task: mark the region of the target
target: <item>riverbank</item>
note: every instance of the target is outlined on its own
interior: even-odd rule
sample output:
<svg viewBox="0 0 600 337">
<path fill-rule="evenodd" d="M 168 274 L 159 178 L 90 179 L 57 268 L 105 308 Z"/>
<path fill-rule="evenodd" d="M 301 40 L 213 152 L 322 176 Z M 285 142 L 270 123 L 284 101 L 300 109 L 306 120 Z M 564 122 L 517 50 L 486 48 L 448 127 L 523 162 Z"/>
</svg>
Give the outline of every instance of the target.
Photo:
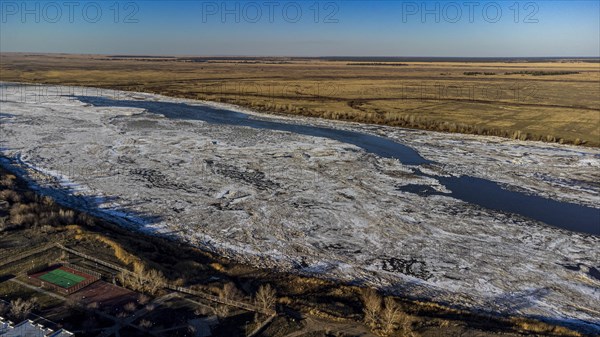
<svg viewBox="0 0 600 337">
<path fill-rule="evenodd" d="M 0 81 L 92 86 L 113 89 L 163 94 L 167 96 L 231 103 L 266 112 L 297 116 L 305 116 L 467 134 L 494 135 L 509 138 L 599 146 L 600 134 L 597 127 L 600 108 L 598 83 L 600 76 L 597 60 L 508 60 L 496 62 L 482 60 L 455 62 L 428 60 L 403 62 L 403 66 L 389 67 L 396 62 L 389 60 L 380 64 L 359 64 L 342 60 L 312 59 L 272 59 L 198 58 L 194 61 L 175 57 L 153 58 L 92 55 L 1 53 Z"/>
<path fill-rule="evenodd" d="M 563 231 L 520 217 L 483 209 L 447 196 L 426 196 L 400 191 L 398 187 L 416 184 L 444 190 L 436 179 L 419 176 L 412 167 L 395 160 L 366 153 L 358 146 L 325 138 L 280 131 L 229 125 L 216 125 L 196 119 L 171 119 L 131 106 L 95 106 L 90 93 L 87 100 L 69 96 L 57 96 L 50 101 L 8 99 L 3 102 L 3 130 L 9 137 L 3 141 L 4 154 L 16 160 L 18 165 L 58 200 L 96 214 L 126 219 L 138 230 L 171 237 L 248 264 L 345 281 L 372 285 L 390 292 L 410 292 L 411 296 L 438 300 L 468 308 L 490 308 L 497 313 L 544 317 L 571 322 L 575 319 L 593 324 L 597 302 L 592 291 L 598 282 L 594 277 L 598 237 Z M 594 178 L 594 149 L 572 151 L 566 146 L 517 143 L 532 163 L 550 164 L 549 174 L 568 172 L 580 185 L 568 185 L 579 200 L 585 200 L 585 180 Z M 495 169 L 496 174 L 508 171 L 513 163 L 498 159 L 494 144 L 508 147 L 511 143 L 490 139 L 488 144 L 462 165 L 477 164 L 476 158 L 492 167 L 506 165 L 506 169 Z M 120 95 L 118 101 L 192 103 L 170 98 L 138 93 L 112 92 Z M 402 137 L 420 137 L 432 150 L 439 134 L 399 130 Z M 569 166 L 561 168 L 551 166 L 558 152 Z M 487 139 L 463 140 L 465 147 L 475 148 Z M 36 98 L 36 88 L 30 88 L 25 97 Z M 113 96 L 99 93 L 96 103 Z M 378 127 L 365 126 L 371 132 L 386 132 Z M 578 302 L 577 310 L 564 304 Z M 457 174 L 444 168 L 439 174 Z M 199 107 L 212 108 L 200 102 L 195 102 Z M 494 155 L 486 158 L 486 150 Z"/>
</svg>

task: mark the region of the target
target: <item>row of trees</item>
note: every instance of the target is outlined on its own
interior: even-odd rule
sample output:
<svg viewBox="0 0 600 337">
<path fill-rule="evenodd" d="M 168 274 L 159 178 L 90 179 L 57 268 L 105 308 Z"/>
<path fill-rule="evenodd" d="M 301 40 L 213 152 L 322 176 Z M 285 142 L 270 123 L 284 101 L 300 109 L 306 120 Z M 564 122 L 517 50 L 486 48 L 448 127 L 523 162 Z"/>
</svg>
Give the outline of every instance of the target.
<svg viewBox="0 0 600 337">
<path fill-rule="evenodd" d="M 118 274 L 118 280 L 122 285 L 135 291 L 156 295 L 159 291 L 167 285 L 167 281 L 162 272 L 154 269 L 146 269 L 143 264 L 134 264 L 134 272 L 130 273 L 122 273 Z"/>
<path fill-rule="evenodd" d="M 362 294 L 364 319 L 366 324 L 376 333 L 383 336 L 389 336 L 398 331 L 401 336 L 408 337 L 415 336 L 412 328 L 413 318 L 409 315 L 402 311 L 397 302 L 391 297 L 382 298 L 374 289 L 365 289 Z"/>
<path fill-rule="evenodd" d="M 253 304 L 257 307 L 264 310 L 273 310 L 277 300 L 276 292 L 271 285 L 267 284 L 265 285 L 261 285 L 255 294 L 253 300 Z M 244 296 L 240 290 L 236 287 L 234 283 L 230 282 L 225 284 L 218 294 L 219 298 L 225 301 L 238 301 L 243 300 Z M 228 305 L 220 304 L 213 307 L 213 313 L 219 317 L 225 317 L 230 313 L 230 308 Z"/>
<path fill-rule="evenodd" d="M 0 231 L 22 228 L 44 228 L 64 226 L 76 223 L 88 225 L 93 225 L 94 221 L 89 215 L 64 208 L 57 204 L 54 199 L 48 196 L 42 196 L 32 191 L 24 191 L 18 189 L 16 176 L 0 172 Z M 7 216 L 1 216 L 7 212 Z"/>
<path fill-rule="evenodd" d="M 161 289 L 167 286 L 167 281 L 162 272 L 154 269 L 147 269 L 141 264 L 135 263 L 133 273 L 123 273 L 118 274 L 118 279 L 121 285 L 133 290 L 153 295 L 157 295 Z M 261 285 L 255 294 L 253 301 L 254 305 L 265 310 L 273 310 L 277 300 L 276 292 L 270 284 L 265 285 Z M 227 282 L 218 293 L 218 297 L 225 302 L 230 301 L 238 301 L 243 300 L 244 296 L 242 292 L 231 282 Z M 226 305 L 218 305 L 213 308 L 214 313 L 220 317 L 224 317 L 228 315 L 230 311 L 230 307 Z"/>
</svg>

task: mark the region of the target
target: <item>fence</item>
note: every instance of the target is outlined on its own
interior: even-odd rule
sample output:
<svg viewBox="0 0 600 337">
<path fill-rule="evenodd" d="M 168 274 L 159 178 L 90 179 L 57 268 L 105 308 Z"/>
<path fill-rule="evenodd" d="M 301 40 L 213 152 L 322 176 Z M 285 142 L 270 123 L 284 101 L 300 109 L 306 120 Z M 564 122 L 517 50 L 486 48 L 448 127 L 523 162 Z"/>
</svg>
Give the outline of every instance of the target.
<svg viewBox="0 0 600 337">
<path fill-rule="evenodd" d="M 33 278 L 29 277 L 29 282 L 41 288 L 49 289 L 50 290 L 67 295 L 74 293 L 80 290 L 99 280 L 96 278 L 87 279 L 70 288 L 64 288 L 49 282 L 44 281 L 37 278 Z"/>
<path fill-rule="evenodd" d="M 30 283 L 38 287 L 47 289 L 60 293 L 67 295 L 70 293 L 66 289 L 53 284 L 48 282 L 42 281 L 41 279 L 29 277 L 29 283 Z"/>
<path fill-rule="evenodd" d="M 62 265 L 69 268 L 83 273 L 92 276 L 91 278 L 87 278 L 83 281 L 70 288 L 64 288 L 49 282 L 40 279 L 35 277 L 29 276 L 38 273 L 51 267 L 50 265 L 46 263 L 35 267 L 26 272 L 29 282 L 39 287 L 45 288 L 51 290 L 68 295 L 73 293 L 84 288 L 100 279 L 100 274 L 92 271 L 86 270 L 83 268 L 69 264 L 64 264 Z"/>
<path fill-rule="evenodd" d="M 62 265 L 69 268 L 92 276 L 96 278 L 96 279 L 100 279 L 102 276 L 100 273 L 93 271 L 87 269 L 70 263 L 65 263 Z"/>
<path fill-rule="evenodd" d="M 246 303 L 222 298 L 213 295 L 183 287 L 176 286 L 172 284 L 167 284 L 164 288 L 196 296 L 215 302 L 220 303 L 239 308 L 249 311 L 256 312 L 271 316 L 276 314 L 276 311 L 272 309 L 266 309 Z M 55 246 L 68 252 L 88 260 L 93 261 L 99 264 L 110 268 L 114 270 L 120 271 L 126 274 L 133 274 L 133 272 L 127 269 L 110 263 L 93 257 L 75 250 L 66 247 L 56 242 Z"/>
<path fill-rule="evenodd" d="M 66 289 L 65 288 L 65 292 L 68 294 L 71 294 L 80 290 L 97 281 L 98 281 L 98 278 L 93 277 L 95 278 L 86 279 L 86 280 L 79 283 L 73 287 Z"/>
<path fill-rule="evenodd" d="M 196 291 L 188 288 L 182 287 L 176 287 L 171 285 L 167 285 L 166 288 L 176 291 L 196 296 L 215 302 L 243 309 L 249 311 L 261 313 L 267 315 L 272 315 L 276 314 L 275 310 L 270 309 L 266 309 L 243 302 L 231 300 L 223 298 L 202 292 Z"/>
<path fill-rule="evenodd" d="M 132 273 L 130 270 L 104 261 L 93 257 L 75 250 L 66 247 L 61 244 L 57 243 L 54 245 L 58 248 L 73 254 L 92 261 L 104 266 L 108 267 L 114 270 L 120 271 L 124 273 Z"/>
</svg>

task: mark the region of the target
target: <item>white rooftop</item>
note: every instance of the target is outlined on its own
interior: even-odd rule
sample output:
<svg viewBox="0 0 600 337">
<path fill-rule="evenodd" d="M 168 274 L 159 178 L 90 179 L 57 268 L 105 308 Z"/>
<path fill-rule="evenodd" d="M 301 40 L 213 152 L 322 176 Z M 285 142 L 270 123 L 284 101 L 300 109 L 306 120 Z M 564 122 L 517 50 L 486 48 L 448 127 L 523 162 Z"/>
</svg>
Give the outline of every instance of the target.
<svg viewBox="0 0 600 337">
<path fill-rule="evenodd" d="M 0 336 L 5 337 L 69 337 L 74 335 L 74 334 L 63 329 L 61 329 L 55 332 L 54 330 L 45 327 L 30 320 L 26 320 L 14 326 L 10 321 L 3 319 L 5 318 L 0 317 Z"/>
</svg>

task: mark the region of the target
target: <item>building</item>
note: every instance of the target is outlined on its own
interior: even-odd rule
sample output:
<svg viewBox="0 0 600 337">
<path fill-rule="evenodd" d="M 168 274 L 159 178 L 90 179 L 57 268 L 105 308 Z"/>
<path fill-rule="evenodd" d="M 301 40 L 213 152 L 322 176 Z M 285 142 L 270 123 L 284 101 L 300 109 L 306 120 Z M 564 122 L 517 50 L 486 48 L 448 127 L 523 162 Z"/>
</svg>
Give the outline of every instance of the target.
<svg viewBox="0 0 600 337">
<path fill-rule="evenodd" d="M 30 320 L 26 320 L 20 323 L 15 325 L 11 322 L 0 317 L 0 336 L 3 337 L 70 337 L 75 335 L 70 332 L 63 329 L 57 330 L 59 331 L 54 331 L 39 324 L 37 324 Z"/>
</svg>

